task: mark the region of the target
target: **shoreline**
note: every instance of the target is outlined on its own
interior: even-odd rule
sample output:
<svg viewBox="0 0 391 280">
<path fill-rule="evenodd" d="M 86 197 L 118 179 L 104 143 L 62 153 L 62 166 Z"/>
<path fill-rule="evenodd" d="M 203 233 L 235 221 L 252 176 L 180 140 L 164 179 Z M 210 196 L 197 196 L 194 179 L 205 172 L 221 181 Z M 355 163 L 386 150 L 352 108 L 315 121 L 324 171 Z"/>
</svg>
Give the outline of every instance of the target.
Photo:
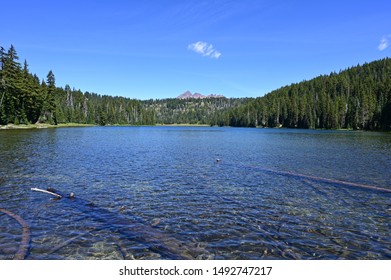
<svg viewBox="0 0 391 280">
<path fill-rule="evenodd" d="M 38 123 L 34 124 L 22 124 L 16 125 L 14 124 L 0 125 L 0 130 L 18 130 L 37 129 L 43 129 L 54 128 L 73 127 L 87 127 L 94 126 L 96 125 L 88 124 L 68 123 L 55 125 L 42 123 Z"/>
<path fill-rule="evenodd" d="M 20 130 L 43 129 L 56 128 L 79 127 L 94 127 L 100 125 L 92 124 L 68 123 L 62 123 L 55 125 L 42 123 L 30 124 L 22 124 L 16 125 L 11 123 L 6 125 L 0 125 L 0 131 L 5 130 Z M 117 124 L 109 125 L 104 126 L 111 127 L 135 127 L 144 126 L 167 127 L 219 127 L 217 126 L 213 126 L 206 124 L 185 124 L 166 124 L 144 125 Z M 328 131 L 344 131 L 359 132 L 361 131 L 374 132 L 391 133 L 391 131 L 387 130 L 365 130 L 343 129 L 316 129 L 306 128 L 308 129 L 302 128 L 292 128 L 293 129 L 313 130 Z M 290 128 L 280 127 L 273 127 L 275 128 L 257 126 L 256 129 L 290 129 Z M 226 127 L 231 127 L 229 126 L 223 126 Z"/>
<path fill-rule="evenodd" d="M 183 124 L 157 124 L 153 126 L 158 126 L 175 127 L 210 127 L 210 125 L 206 124 L 190 124 L 187 123 Z"/>
<path fill-rule="evenodd" d="M 11 124 L 4 125 L 0 125 L 0 131 L 3 130 L 17 130 L 40 129 L 57 128 L 76 127 L 91 127 L 98 126 L 100 125 L 90 124 L 68 123 L 62 123 L 55 125 L 42 123 L 30 124 L 20 124 L 16 125 L 11 123 Z M 198 127 L 208 127 L 211 125 L 203 124 L 166 124 L 144 125 L 140 125 L 120 124 L 108 124 L 104 126 L 101 127 L 128 127 L 126 126 L 132 127 L 145 126 L 168 127 L 193 127 L 191 126 Z"/>
</svg>

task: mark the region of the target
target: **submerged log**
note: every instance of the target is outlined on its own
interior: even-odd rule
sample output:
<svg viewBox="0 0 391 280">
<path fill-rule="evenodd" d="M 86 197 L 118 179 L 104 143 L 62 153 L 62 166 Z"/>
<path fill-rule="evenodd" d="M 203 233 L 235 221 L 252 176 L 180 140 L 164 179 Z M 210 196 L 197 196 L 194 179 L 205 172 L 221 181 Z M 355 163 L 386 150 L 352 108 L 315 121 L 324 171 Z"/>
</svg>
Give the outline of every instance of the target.
<svg viewBox="0 0 391 280">
<path fill-rule="evenodd" d="M 22 237 L 21 242 L 20 242 L 18 251 L 15 254 L 13 259 L 16 260 L 21 260 L 25 259 L 28 253 L 30 240 L 31 239 L 30 228 L 26 221 L 23 219 L 18 215 L 12 212 L 2 208 L 0 208 L 0 212 L 2 212 L 6 214 L 16 220 L 22 227 Z"/>
<path fill-rule="evenodd" d="M 74 196 L 66 196 L 53 189 L 46 191 L 38 189 L 34 189 L 34 192 L 38 190 L 43 193 L 56 194 L 57 197 L 65 198 L 58 201 L 60 203 L 65 203 L 88 215 L 92 219 L 102 224 L 102 228 L 108 228 L 114 232 L 122 235 L 127 239 L 147 245 L 149 250 L 158 254 L 165 259 L 195 259 L 202 253 L 195 248 L 190 247 L 186 243 L 182 242 L 152 226 L 140 222 L 141 218 L 134 216 L 129 217 L 119 213 L 112 212 L 106 209 L 96 206 L 96 204 L 73 195 Z M 54 251 L 56 251 L 66 246 L 68 242 L 71 243 L 78 237 L 75 237 L 56 247 Z"/>
<path fill-rule="evenodd" d="M 243 165 L 242 168 L 252 169 L 263 172 L 275 174 L 283 176 L 286 176 L 294 178 L 308 180 L 318 182 L 325 183 L 336 186 L 352 187 L 354 188 L 370 190 L 375 191 L 391 193 L 391 189 L 375 186 L 357 183 L 340 180 L 321 177 L 296 173 L 288 171 L 275 170 L 258 166 L 249 166 Z"/>
</svg>

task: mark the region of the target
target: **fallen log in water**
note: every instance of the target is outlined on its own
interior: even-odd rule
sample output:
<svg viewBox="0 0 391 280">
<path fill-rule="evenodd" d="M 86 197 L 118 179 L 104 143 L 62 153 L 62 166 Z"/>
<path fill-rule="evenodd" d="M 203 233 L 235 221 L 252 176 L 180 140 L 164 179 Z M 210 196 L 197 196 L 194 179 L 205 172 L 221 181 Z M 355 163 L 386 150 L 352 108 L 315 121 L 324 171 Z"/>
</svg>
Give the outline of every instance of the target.
<svg viewBox="0 0 391 280">
<path fill-rule="evenodd" d="M 51 191 L 47 190 L 45 190 L 37 188 L 31 188 L 32 191 L 35 191 L 44 193 L 52 195 L 58 198 L 62 198 L 62 195 L 60 195 Z"/>
<path fill-rule="evenodd" d="M 80 234 L 68 239 L 60 244 L 52 248 L 48 253 L 48 255 L 51 255 L 55 253 L 61 249 L 69 245 L 76 240 L 85 236 L 92 233 L 92 232 L 96 231 L 96 229 L 92 229 L 94 230 L 87 231 L 81 234 Z M 101 227 L 100 230 L 102 229 Z"/>
<path fill-rule="evenodd" d="M 256 170 L 274 174 L 291 177 L 301 179 L 305 179 L 317 182 L 320 182 L 330 184 L 335 186 L 337 185 L 341 186 L 358 188 L 376 191 L 391 193 L 391 189 L 384 188 L 376 186 L 369 185 L 351 182 L 340 180 L 321 177 L 296 173 L 288 171 L 275 170 L 267 168 L 256 166 L 245 166 L 244 164 L 243 168 L 253 169 Z"/>
<path fill-rule="evenodd" d="M 12 212 L 2 208 L 0 208 L 0 212 L 2 212 L 6 214 L 16 220 L 22 227 L 22 237 L 21 242 L 20 242 L 18 251 L 15 254 L 13 259 L 16 260 L 21 260 L 25 259 L 28 253 L 29 249 L 29 245 L 31 236 L 30 232 L 30 228 L 26 221 L 23 219 L 18 215 Z"/>
<path fill-rule="evenodd" d="M 183 242 L 182 242 L 163 232 L 156 228 L 140 222 L 141 219 L 135 216 L 126 216 L 119 213 L 115 213 L 103 208 L 98 207 L 93 203 L 78 197 L 72 194 L 68 196 L 60 194 L 54 188 L 47 191 L 34 188 L 34 191 L 51 194 L 57 194 L 57 197 L 62 198 L 57 202 L 62 203 L 66 203 L 77 209 L 81 212 L 88 215 L 92 219 L 102 224 L 102 228 L 107 228 L 122 235 L 127 239 L 147 245 L 148 249 L 153 252 L 158 253 L 163 259 L 196 259 L 200 253 L 196 248 L 192 248 Z M 65 242 L 65 246 L 69 243 L 78 238 L 71 239 Z M 55 251 L 59 250 L 60 248 L 65 247 L 62 243 Z"/>
</svg>

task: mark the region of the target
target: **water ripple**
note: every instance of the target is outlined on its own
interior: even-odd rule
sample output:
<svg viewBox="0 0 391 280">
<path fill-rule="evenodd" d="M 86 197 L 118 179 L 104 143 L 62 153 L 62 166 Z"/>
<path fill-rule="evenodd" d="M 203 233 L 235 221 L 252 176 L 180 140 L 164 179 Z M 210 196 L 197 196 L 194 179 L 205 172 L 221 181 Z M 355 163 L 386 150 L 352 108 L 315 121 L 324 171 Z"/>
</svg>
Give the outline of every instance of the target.
<svg viewBox="0 0 391 280">
<path fill-rule="evenodd" d="M 220 128 L 160 128 L 156 127 L 126 128 L 103 128 L 97 127 L 15 132 L 0 132 L 0 206 L 21 215 L 29 223 L 32 234 L 29 259 L 156 259 L 175 258 L 216 259 L 391 259 L 391 240 L 389 227 L 391 194 L 364 189 L 346 187 L 295 176 L 284 176 L 284 171 L 388 188 L 391 184 L 388 174 L 391 167 L 391 138 L 389 134 L 285 130 L 236 129 Z M 20 230 L 15 223 L 4 215 L 0 215 L 0 259 L 10 259 L 20 240 Z M 77 198 L 92 203 L 79 206 L 68 199 L 54 200 L 44 194 L 30 192 L 30 187 L 54 187 L 64 194 L 75 193 Z M 264 172 L 269 169 L 283 171 L 279 173 Z"/>
</svg>

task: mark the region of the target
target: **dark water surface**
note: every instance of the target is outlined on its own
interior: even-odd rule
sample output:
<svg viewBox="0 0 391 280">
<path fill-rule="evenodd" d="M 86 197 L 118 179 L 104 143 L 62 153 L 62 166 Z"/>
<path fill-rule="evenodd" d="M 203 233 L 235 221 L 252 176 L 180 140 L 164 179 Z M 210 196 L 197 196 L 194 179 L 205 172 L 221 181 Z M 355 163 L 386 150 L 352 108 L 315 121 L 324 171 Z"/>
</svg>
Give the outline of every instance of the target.
<svg viewBox="0 0 391 280">
<path fill-rule="evenodd" d="M 0 207 L 20 215 L 30 226 L 31 238 L 27 259 L 171 259 L 179 258 L 220 259 L 391 259 L 391 237 L 390 232 L 391 192 L 327 182 L 318 178 L 332 179 L 391 190 L 391 134 L 366 132 L 192 127 L 90 127 L 19 131 L 0 131 Z M 21 241 L 22 228 L 14 218 L 0 212 L 0 259 L 12 259 Z M 31 191 L 33 187 L 45 189 L 51 186 L 63 194 L 76 193 L 76 199 L 54 199 L 49 195 Z M 296 176 L 291 173 L 308 175 L 313 177 Z"/>
</svg>

